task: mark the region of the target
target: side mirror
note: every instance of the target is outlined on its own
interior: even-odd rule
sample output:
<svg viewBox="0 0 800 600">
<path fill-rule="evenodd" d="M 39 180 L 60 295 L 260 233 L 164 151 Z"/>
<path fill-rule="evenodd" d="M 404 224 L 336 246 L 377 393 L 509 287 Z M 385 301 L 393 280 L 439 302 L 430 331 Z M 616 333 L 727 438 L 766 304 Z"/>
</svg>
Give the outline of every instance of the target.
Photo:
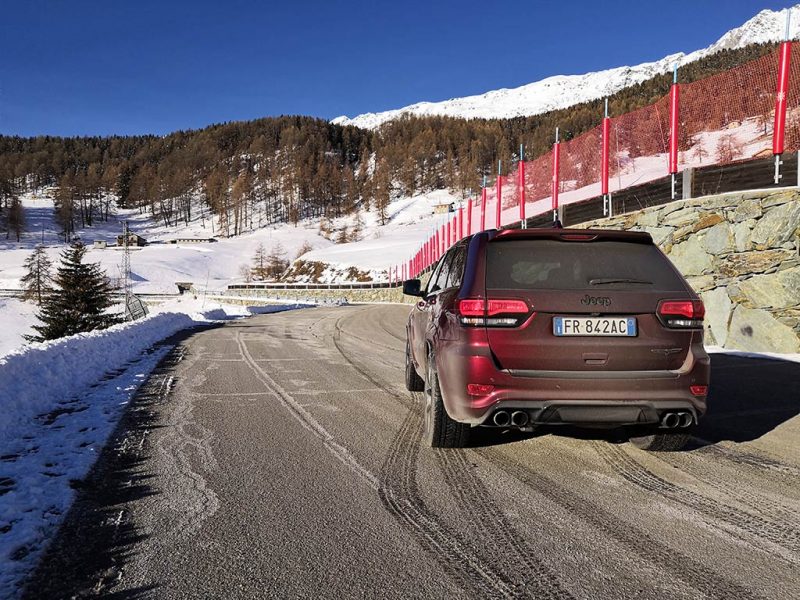
<svg viewBox="0 0 800 600">
<path fill-rule="evenodd" d="M 403 281 L 403 294 L 411 296 L 422 297 L 421 286 L 421 281 L 418 279 L 412 279 Z"/>
</svg>

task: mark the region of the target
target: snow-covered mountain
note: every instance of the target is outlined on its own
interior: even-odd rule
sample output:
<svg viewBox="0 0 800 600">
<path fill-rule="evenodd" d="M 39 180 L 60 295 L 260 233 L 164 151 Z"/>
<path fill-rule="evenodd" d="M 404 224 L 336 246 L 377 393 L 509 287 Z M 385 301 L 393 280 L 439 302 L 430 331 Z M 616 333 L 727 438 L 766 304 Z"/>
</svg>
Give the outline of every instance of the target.
<svg viewBox="0 0 800 600">
<path fill-rule="evenodd" d="M 495 90 L 478 95 L 435 102 L 421 102 L 403 108 L 376 113 L 367 113 L 351 118 L 341 116 L 333 119 L 332 123 L 349 124 L 370 129 L 406 114 L 422 116 L 439 115 L 466 118 L 506 118 L 535 115 L 607 96 L 627 87 L 647 80 L 656 75 L 670 71 L 675 63 L 686 64 L 723 50 L 741 48 L 752 44 L 783 40 L 787 10 L 791 11 L 791 38 L 795 39 L 800 33 L 800 4 L 783 11 L 763 10 L 743 25 L 728 32 L 709 47 L 686 54 L 680 52 L 652 62 L 578 75 L 557 75 L 516 88 Z"/>
</svg>

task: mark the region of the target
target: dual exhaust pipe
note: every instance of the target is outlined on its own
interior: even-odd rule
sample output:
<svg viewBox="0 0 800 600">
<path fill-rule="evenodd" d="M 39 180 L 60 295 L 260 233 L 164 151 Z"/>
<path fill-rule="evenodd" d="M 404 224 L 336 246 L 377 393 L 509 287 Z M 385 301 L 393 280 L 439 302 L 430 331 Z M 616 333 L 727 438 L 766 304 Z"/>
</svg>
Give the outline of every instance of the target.
<svg viewBox="0 0 800 600">
<path fill-rule="evenodd" d="M 524 427 L 529 424 L 530 417 L 526 411 L 519 410 L 511 412 L 506 410 L 497 410 L 492 417 L 493 424 L 499 427 Z M 694 424 L 694 415 L 689 412 L 668 412 L 663 414 L 660 423 L 663 428 L 672 429 L 684 429 L 689 427 Z"/>
<path fill-rule="evenodd" d="M 529 416 L 527 412 L 519 410 L 510 413 L 509 411 L 503 410 L 498 410 L 493 416 L 493 421 L 496 426 L 503 427 L 513 426 L 516 427 L 523 427 L 527 425 L 529 421 Z"/>
<path fill-rule="evenodd" d="M 685 428 L 689 428 L 694 422 L 694 416 L 689 412 L 668 412 L 663 414 L 661 421 L 661 426 L 668 429 Z"/>
</svg>

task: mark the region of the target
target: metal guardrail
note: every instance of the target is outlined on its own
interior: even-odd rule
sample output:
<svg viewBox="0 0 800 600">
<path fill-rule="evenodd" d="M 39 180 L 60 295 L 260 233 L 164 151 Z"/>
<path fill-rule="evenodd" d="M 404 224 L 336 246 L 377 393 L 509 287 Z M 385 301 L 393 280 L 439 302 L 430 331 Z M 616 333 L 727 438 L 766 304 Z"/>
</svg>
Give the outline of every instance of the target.
<svg viewBox="0 0 800 600">
<path fill-rule="evenodd" d="M 182 294 L 174 293 L 138 293 L 135 295 L 144 300 L 166 300 L 180 297 Z M 18 298 L 23 296 L 26 290 L 15 288 L 0 288 L 0 297 Z M 125 294 L 121 293 L 114 293 L 110 295 L 114 298 L 124 298 Z"/>
</svg>

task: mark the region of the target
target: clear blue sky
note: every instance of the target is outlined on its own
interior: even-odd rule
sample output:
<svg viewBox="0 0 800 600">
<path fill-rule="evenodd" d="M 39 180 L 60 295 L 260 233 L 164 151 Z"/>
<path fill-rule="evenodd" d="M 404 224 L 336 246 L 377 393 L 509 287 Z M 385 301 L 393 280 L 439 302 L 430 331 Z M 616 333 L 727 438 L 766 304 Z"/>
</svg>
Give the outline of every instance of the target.
<svg viewBox="0 0 800 600">
<path fill-rule="evenodd" d="M 690 51 L 703 47 L 765 8 L 777 9 L 792 5 L 791 1 L 719 0 L 630 1 L 626 0 L 494 2 L 415 0 L 338 2 L 334 0 L 277 1 L 65 0 L 7 0 L 0 15 L 0 133 L 24 135 L 128 134 L 163 133 L 221 122 L 284 114 L 302 114 L 330 118 L 399 107 L 422 100 L 439 100 L 525 84 L 550 75 L 580 73 L 651 60 L 679 51 Z"/>
</svg>

